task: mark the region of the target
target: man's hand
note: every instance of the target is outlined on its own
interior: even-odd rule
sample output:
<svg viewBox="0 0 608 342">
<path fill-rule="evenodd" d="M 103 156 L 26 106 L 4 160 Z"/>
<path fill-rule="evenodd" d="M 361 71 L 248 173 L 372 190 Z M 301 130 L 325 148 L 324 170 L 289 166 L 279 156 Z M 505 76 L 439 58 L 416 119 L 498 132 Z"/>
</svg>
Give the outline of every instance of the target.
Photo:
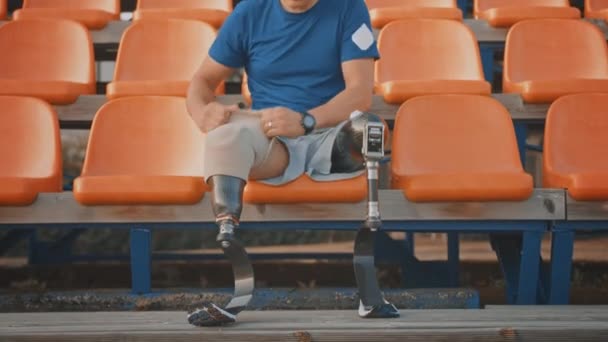
<svg viewBox="0 0 608 342">
<path fill-rule="evenodd" d="M 227 106 L 216 102 L 211 102 L 201 108 L 196 110 L 191 113 L 192 118 L 203 133 L 207 133 L 212 130 L 228 122 L 232 113 L 240 109 L 237 105 L 231 105 Z"/>
<path fill-rule="evenodd" d="M 291 138 L 295 138 L 304 135 L 305 131 L 301 124 L 302 116 L 301 114 L 284 107 L 276 107 L 262 110 L 261 122 L 263 131 L 265 132 L 266 136 L 270 138 L 280 136 Z"/>
</svg>

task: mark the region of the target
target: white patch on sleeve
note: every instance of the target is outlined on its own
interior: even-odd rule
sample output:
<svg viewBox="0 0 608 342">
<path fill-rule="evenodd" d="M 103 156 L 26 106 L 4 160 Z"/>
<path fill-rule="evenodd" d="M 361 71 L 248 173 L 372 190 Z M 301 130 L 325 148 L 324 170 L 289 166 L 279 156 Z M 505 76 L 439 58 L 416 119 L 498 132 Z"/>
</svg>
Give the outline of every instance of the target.
<svg viewBox="0 0 608 342">
<path fill-rule="evenodd" d="M 355 31 L 352 36 L 352 40 L 357 46 L 357 47 L 363 51 L 369 49 L 372 45 L 374 43 L 374 39 L 373 34 L 369 27 L 364 23 L 363 23 L 360 28 Z"/>
</svg>

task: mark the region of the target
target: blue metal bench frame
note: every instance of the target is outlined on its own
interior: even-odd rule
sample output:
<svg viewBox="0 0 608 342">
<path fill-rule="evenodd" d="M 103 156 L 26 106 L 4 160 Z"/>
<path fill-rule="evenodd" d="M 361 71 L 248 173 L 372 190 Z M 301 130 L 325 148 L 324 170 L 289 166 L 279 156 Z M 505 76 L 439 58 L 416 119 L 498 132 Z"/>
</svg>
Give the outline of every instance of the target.
<svg viewBox="0 0 608 342">
<path fill-rule="evenodd" d="M 577 231 L 600 232 L 608 232 L 608 203 L 599 201 L 577 201 L 568 196 L 566 197 L 567 213 L 567 219 L 555 221 L 551 226 L 552 242 L 550 273 L 550 287 L 549 304 L 558 305 L 564 305 L 569 303 L 569 299 L 571 280 L 573 255 L 574 239 Z"/>
</svg>

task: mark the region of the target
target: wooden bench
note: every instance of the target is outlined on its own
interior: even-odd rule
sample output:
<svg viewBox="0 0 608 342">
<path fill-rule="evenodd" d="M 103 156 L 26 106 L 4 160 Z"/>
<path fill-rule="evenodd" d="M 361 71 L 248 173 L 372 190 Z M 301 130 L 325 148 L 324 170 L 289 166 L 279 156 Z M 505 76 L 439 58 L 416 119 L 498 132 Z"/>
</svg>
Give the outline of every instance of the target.
<svg viewBox="0 0 608 342">
<path fill-rule="evenodd" d="M 361 320 L 353 310 L 269 311 L 247 311 L 239 315 L 239 323 L 229 327 L 200 329 L 187 324 L 184 311 L 126 312 L 94 312 L 85 314 L 74 312 L 48 313 L 0 313 L 0 339 L 8 341 L 66 341 L 101 340 L 109 342 L 127 341 L 181 341 L 185 342 L 216 341 L 418 341 L 512 341 L 566 340 L 603 341 L 608 334 L 608 309 L 604 306 L 531 307 L 506 307 L 491 307 L 481 310 L 402 310 L 401 318 L 386 320 Z"/>
<path fill-rule="evenodd" d="M 536 190 L 528 200 L 513 202 L 414 203 L 407 200 L 400 190 L 380 190 L 380 204 L 383 217 L 383 231 L 470 233 L 475 232 L 504 233 L 521 233 L 524 238 L 520 263 L 507 265 L 507 279 L 519 279 L 508 283 L 513 294 L 512 302 L 520 304 L 535 304 L 539 275 L 539 259 L 542 235 L 548 231 L 549 222 L 565 219 L 565 205 L 564 192 L 560 190 Z M 23 207 L 0 207 L 0 229 L 68 228 L 83 228 L 106 227 L 131 229 L 131 255 L 133 291 L 137 293 L 149 293 L 151 289 L 150 277 L 151 261 L 151 229 L 162 228 L 217 229 L 208 196 L 195 205 L 161 206 L 84 206 L 77 203 L 70 192 L 55 194 L 41 194 L 32 205 Z M 344 203 L 327 204 L 257 205 L 245 204 L 243 211 L 241 229 L 292 230 L 296 229 L 319 230 L 357 230 L 365 218 L 366 202 L 352 204 Z"/>
<path fill-rule="evenodd" d="M 83 95 L 74 104 L 63 106 L 55 106 L 60 122 L 62 129 L 89 129 L 96 112 L 107 100 L 104 95 Z M 543 124 L 550 104 L 525 104 L 518 94 L 494 94 L 493 97 L 499 101 L 511 114 L 514 121 L 529 124 Z M 372 105 L 369 111 L 378 115 L 390 123 L 394 121 L 395 115 L 399 107 L 398 105 L 387 104 L 380 96 L 374 96 Z M 225 104 L 233 104 L 244 101 L 242 95 L 224 95 L 218 97 L 218 101 Z"/>
</svg>

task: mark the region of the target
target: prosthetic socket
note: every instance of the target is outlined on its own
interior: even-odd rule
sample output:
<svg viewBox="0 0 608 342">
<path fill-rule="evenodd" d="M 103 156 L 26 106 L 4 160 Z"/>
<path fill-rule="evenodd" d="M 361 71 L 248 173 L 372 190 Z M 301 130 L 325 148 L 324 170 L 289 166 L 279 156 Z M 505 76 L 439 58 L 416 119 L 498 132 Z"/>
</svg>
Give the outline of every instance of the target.
<svg viewBox="0 0 608 342">
<path fill-rule="evenodd" d="M 222 175 L 217 175 L 210 178 L 210 182 L 212 187 L 212 205 L 215 218 L 220 230 L 217 240 L 223 243 L 232 241 L 234 236 L 234 229 L 238 226 L 242 210 L 242 200 L 243 192 L 246 182 L 240 178 Z"/>
</svg>

